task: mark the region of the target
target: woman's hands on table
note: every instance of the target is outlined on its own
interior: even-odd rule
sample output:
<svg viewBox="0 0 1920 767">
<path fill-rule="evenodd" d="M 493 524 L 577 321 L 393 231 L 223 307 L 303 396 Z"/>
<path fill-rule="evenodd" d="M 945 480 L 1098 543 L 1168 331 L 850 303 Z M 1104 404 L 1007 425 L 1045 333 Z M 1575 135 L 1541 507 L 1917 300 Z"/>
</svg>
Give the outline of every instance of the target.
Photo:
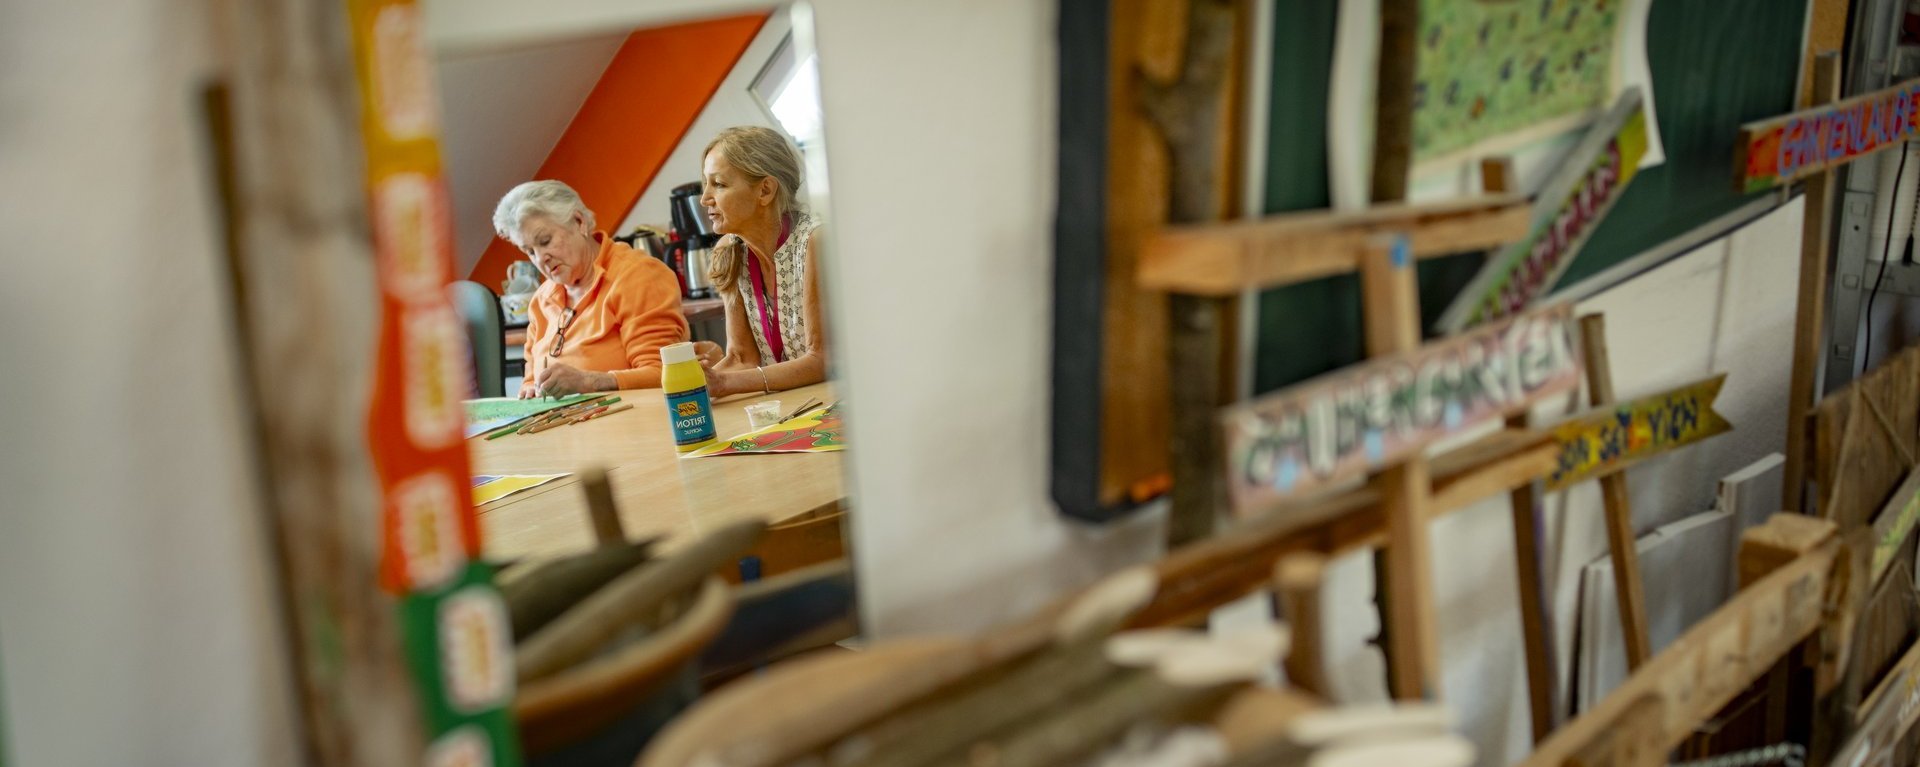
<svg viewBox="0 0 1920 767">
<path fill-rule="evenodd" d="M 609 391 L 617 388 L 616 381 L 610 373 L 587 371 L 562 363 L 554 362 L 544 367 L 533 380 L 524 381 L 519 393 L 521 400 L 542 396 L 556 397 L 588 392 Z"/>
</svg>

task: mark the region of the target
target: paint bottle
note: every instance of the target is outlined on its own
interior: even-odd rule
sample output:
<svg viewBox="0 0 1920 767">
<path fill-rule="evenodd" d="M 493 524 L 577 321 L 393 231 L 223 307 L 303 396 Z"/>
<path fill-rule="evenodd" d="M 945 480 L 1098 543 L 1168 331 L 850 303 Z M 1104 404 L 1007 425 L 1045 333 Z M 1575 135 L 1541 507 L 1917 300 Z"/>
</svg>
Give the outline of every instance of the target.
<svg viewBox="0 0 1920 767">
<path fill-rule="evenodd" d="M 677 450 L 682 453 L 691 452 L 714 441 L 716 435 L 712 415 L 712 407 L 703 370 L 695 355 L 693 344 L 689 342 L 670 344 L 660 350 L 663 365 L 662 382 L 672 432 Z"/>
</svg>

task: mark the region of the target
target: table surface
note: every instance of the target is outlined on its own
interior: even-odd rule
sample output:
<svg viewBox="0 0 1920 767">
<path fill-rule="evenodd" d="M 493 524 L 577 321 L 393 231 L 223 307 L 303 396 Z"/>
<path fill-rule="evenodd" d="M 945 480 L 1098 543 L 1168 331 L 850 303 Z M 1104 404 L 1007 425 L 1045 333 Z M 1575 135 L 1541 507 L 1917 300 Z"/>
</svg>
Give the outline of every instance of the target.
<svg viewBox="0 0 1920 767">
<path fill-rule="evenodd" d="M 519 434 L 492 440 L 468 439 L 473 474 L 573 474 L 594 465 L 609 467 L 609 479 L 626 533 L 631 540 L 657 535 L 682 540 L 739 520 L 757 518 L 778 522 L 844 498 L 843 452 L 716 456 L 682 460 L 673 445 L 661 390 L 618 391 L 622 404 L 633 403 L 631 410 L 534 434 Z M 582 489 L 577 477 L 569 476 L 482 506 L 479 514 L 489 558 L 538 557 L 585 551 L 594 544 Z M 830 382 L 767 395 L 728 398 L 714 405 L 717 434 L 723 438 L 749 431 L 744 406 L 768 399 L 779 399 L 783 411 L 792 411 L 811 397 L 830 403 L 834 401 Z"/>
</svg>

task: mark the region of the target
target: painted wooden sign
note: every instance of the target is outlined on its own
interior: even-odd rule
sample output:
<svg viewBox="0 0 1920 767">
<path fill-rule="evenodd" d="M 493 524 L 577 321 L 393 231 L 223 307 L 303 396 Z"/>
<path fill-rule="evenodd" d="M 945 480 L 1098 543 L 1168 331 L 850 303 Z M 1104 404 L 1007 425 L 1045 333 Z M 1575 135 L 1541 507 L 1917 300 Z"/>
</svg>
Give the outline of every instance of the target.
<svg viewBox="0 0 1920 767">
<path fill-rule="evenodd" d="M 1226 411 L 1222 417 L 1229 462 L 1229 482 L 1234 508 L 1246 515 L 1265 505 L 1344 481 L 1402 460 L 1444 436 L 1523 409 L 1541 398 L 1573 389 L 1578 383 L 1582 365 L 1573 348 L 1574 329 L 1570 305 L 1559 305 L 1446 339 L 1405 354 L 1379 358 L 1296 385 Z"/>
<path fill-rule="evenodd" d="M 1594 409 L 1554 427 L 1553 436 L 1560 449 L 1560 463 L 1546 481 L 1547 490 L 1557 490 L 1583 481 L 1609 475 L 1654 456 L 1731 430 L 1731 425 L 1711 407 L 1725 380 L 1725 373 L 1715 377 L 1629 402 Z"/>
<path fill-rule="evenodd" d="M 1630 87 L 1603 118 L 1593 125 L 1537 199 L 1529 235 L 1496 251 L 1441 317 L 1438 328 L 1451 334 L 1476 324 L 1517 314 L 1548 292 L 1573 261 L 1612 206 L 1622 197 L 1647 152 L 1647 121 L 1640 89 Z"/>
<path fill-rule="evenodd" d="M 1746 192 L 1759 191 L 1789 182 L 1904 143 L 1920 126 L 1920 78 L 1824 106 L 1745 124 L 1736 142 L 1736 188 Z"/>
<path fill-rule="evenodd" d="M 419 695 L 421 723 L 429 739 L 418 763 L 427 767 L 466 765 L 513 767 L 520 763 L 520 749 L 510 708 L 516 692 L 507 606 L 493 583 L 493 567 L 481 560 L 482 536 L 471 500 L 462 400 L 472 385 L 466 332 L 443 287 L 452 279 L 450 204 L 441 165 L 431 52 L 418 0 L 348 0 L 359 89 L 361 124 L 380 308 L 379 340 L 366 416 L 368 446 L 384 498 L 381 525 L 381 585 L 396 597 L 402 646 Z"/>
</svg>

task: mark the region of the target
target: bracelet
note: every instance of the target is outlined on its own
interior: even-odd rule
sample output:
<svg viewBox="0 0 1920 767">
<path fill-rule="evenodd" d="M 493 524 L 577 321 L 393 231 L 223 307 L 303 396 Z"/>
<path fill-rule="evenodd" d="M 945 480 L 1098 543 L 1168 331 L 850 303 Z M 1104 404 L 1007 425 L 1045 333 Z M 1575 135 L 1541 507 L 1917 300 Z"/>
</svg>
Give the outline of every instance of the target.
<svg viewBox="0 0 1920 767">
<path fill-rule="evenodd" d="M 757 369 L 761 374 L 763 381 L 763 394 L 770 394 L 771 390 L 765 370 L 763 366 L 756 366 Z"/>
</svg>

